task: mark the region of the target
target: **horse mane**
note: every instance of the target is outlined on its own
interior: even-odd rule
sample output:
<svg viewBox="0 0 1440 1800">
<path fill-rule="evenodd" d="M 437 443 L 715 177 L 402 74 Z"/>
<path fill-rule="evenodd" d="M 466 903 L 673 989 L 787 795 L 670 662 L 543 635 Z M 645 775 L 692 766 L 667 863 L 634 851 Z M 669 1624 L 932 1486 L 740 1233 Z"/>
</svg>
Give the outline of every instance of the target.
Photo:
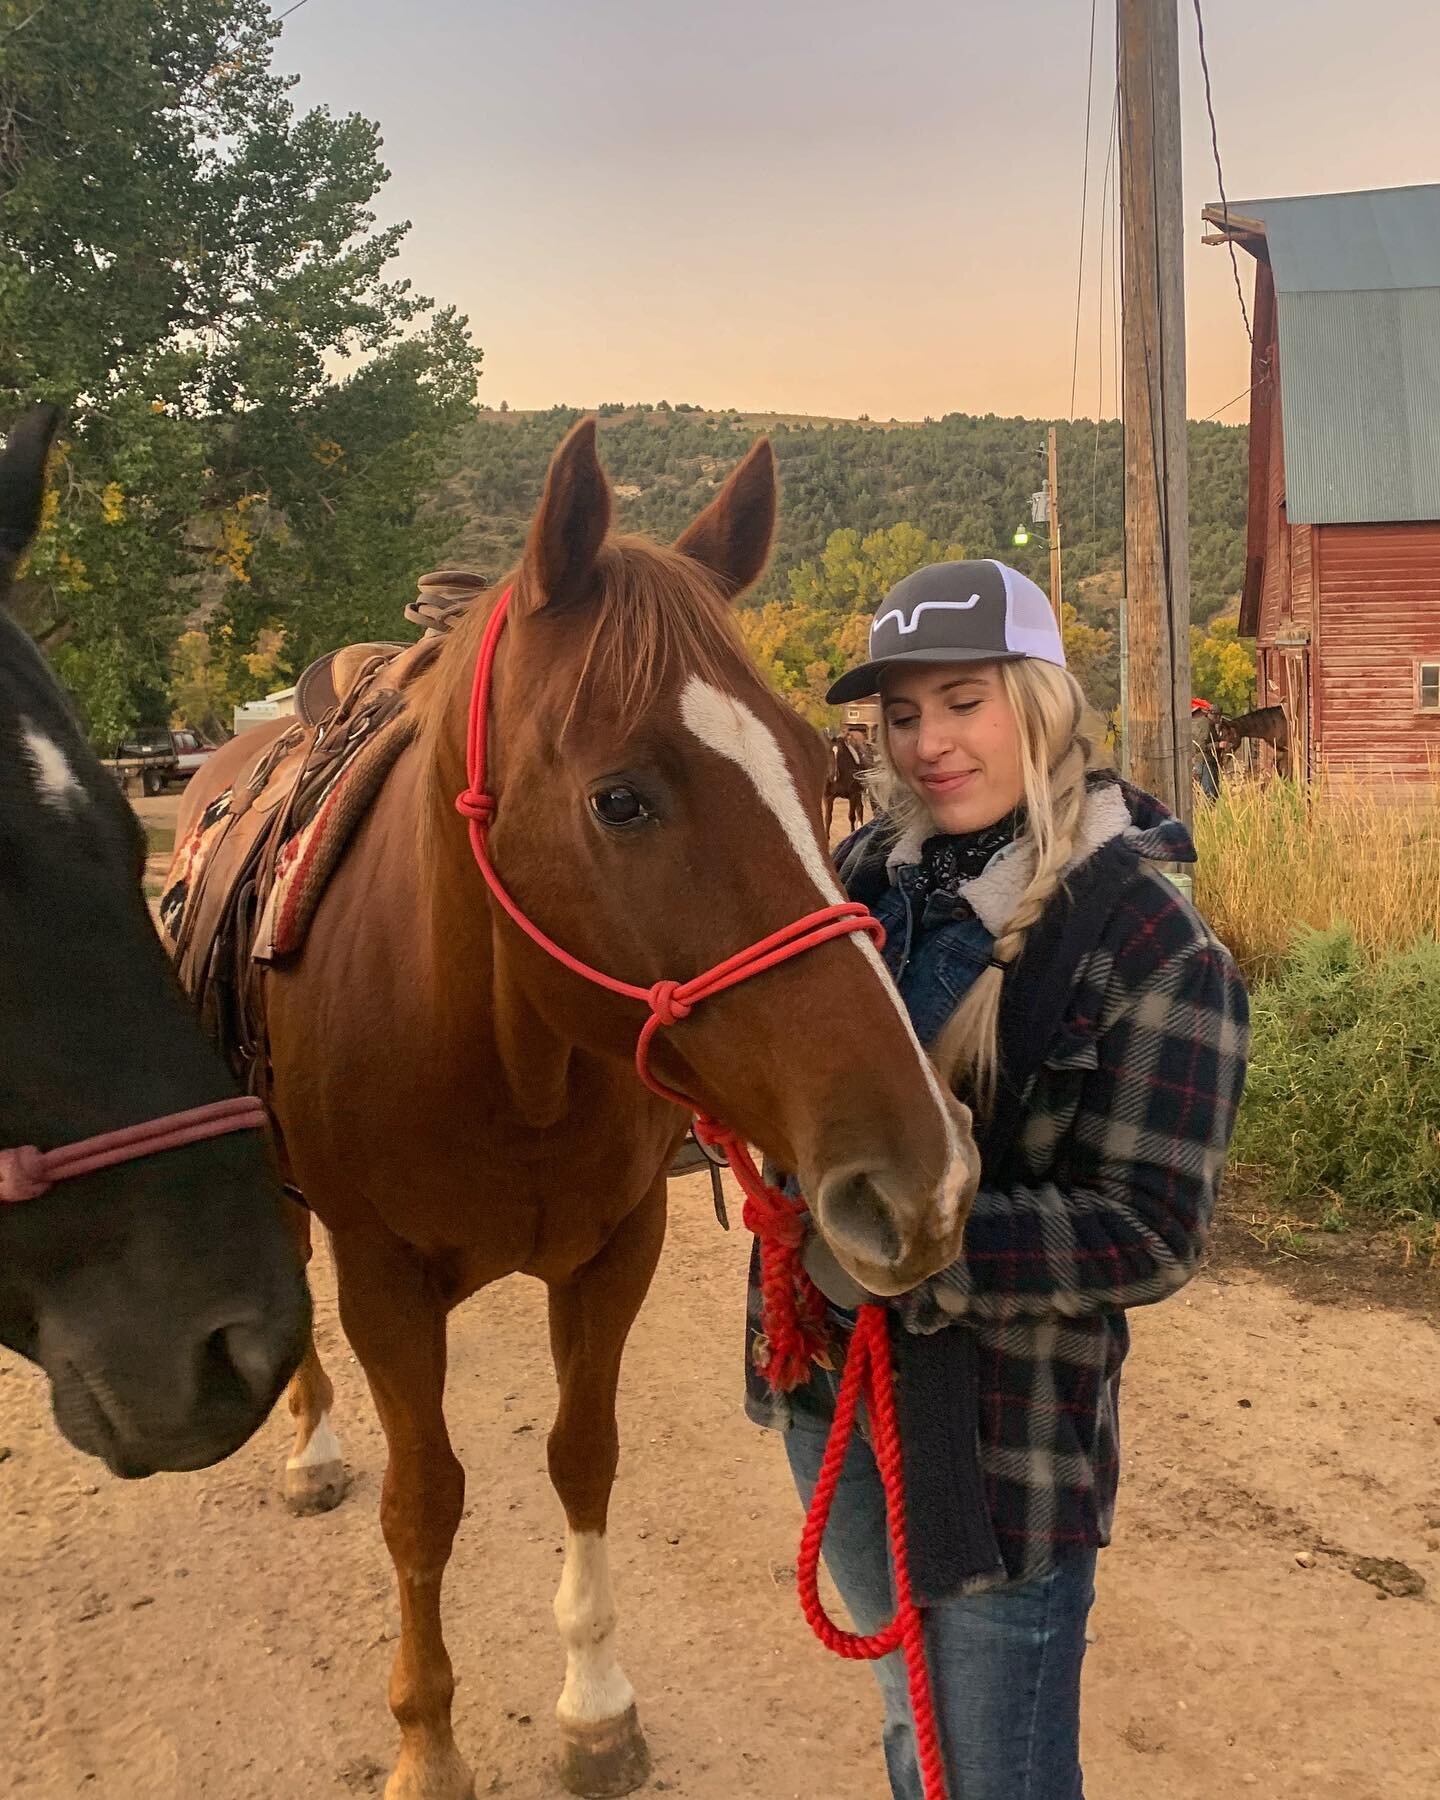
<svg viewBox="0 0 1440 1800">
<path fill-rule="evenodd" d="M 641 718 L 681 676 L 697 675 L 717 685 L 732 684 L 738 667 L 759 683 L 729 604 L 705 570 L 689 556 L 641 537 L 620 535 L 607 538 L 595 560 L 599 595 L 586 609 L 589 627 L 558 741 L 562 741 L 584 701 L 601 698 L 606 709 L 624 718 Z M 476 660 L 485 626 L 501 596 L 511 587 L 522 610 L 526 599 L 524 570 L 516 568 L 499 581 L 456 628 L 416 698 L 428 793 L 421 820 L 421 866 L 430 866 L 434 831 L 453 816 L 454 793 L 447 788 L 446 751 L 463 740 Z"/>
<path fill-rule="evenodd" d="M 1284 709 L 1279 704 L 1253 709 L 1242 714 L 1229 717 L 1227 721 L 1232 728 L 1240 729 L 1251 728 L 1273 723 L 1284 718 Z"/>
</svg>

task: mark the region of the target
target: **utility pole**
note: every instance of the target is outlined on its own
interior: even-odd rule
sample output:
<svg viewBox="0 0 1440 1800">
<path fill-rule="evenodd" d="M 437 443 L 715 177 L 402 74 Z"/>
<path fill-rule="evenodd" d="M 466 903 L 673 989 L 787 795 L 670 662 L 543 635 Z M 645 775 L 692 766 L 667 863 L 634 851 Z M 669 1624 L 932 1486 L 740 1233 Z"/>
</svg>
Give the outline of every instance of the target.
<svg viewBox="0 0 1440 1800">
<path fill-rule="evenodd" d="M 1125 464 L 1125 579 L 1128 674 L 1124 728 L 1130 777 L 1188 822 L 1194 809 L 1190 724 L 1188 505 L 1183 267 L 1183 213 L 1179 100 L 1177 0 L 1118 0 Z"/>
<path fill-rule="evenodd" d="M 1056 426 L 1051 425 L 1047 435 L 1048 465 L 1048 522 L 1050 542 L 1050 598 L 1057 625 L 1062 624 L 1062 585 L 1060 519 L 1058 496 L 1058 467 Z"/>
</svg>

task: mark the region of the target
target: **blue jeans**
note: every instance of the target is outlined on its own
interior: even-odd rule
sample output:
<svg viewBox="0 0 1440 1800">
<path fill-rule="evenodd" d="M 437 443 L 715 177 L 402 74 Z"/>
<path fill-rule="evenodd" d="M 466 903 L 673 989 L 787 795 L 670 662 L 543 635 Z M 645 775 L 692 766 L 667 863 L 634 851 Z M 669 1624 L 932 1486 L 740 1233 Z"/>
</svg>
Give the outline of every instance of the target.
<svg viewBox="0 0 1440 1800">
<path fill-rule="evenodd" d="M 1088 1612 L 1094 1599 L 1094 1550 L 1065 1556 L 1050 1573 L 1028 1582 L 947 1600 L 926 1611 L 927 1653 L 945 1757 L 950 1800 L 1084 1800 L 1079 1748 L 1080 1682 Z M 894 1615 L 883 1488 L 872 1450 L 857 1428 L 847 1454 L 823 1547 L 826 1564 L 859 1632 L 870 1635 Z M 903 1657 L 897 1652 L 873 1664 L 884 1701 L 883 1745 L 894 1800 L 923 1800 Z M 818 1370 L 810 1384 L 792 1397 L 792 1425 L 783 1435 L 796 1485 L 807 1507 L 819 1473 L 837 1389 L 834 1376 Z"/>
</svg>

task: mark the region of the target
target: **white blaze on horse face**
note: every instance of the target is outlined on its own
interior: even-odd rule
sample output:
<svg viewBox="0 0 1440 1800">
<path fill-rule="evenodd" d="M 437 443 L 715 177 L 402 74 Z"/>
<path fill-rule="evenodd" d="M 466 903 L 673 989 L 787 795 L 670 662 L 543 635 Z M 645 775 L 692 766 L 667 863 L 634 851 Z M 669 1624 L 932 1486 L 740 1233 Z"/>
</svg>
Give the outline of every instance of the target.
<svg viewBox="0 0 1440 1800">
<path fill-rule="evenodd" d="M 554 1604 L 554 1614 L 566 1651 L 566 1678 L 556 1712 L 562 1723 L 595 1724 L 620 1718 L 634 1702 L 634 1691 L 618 1661 L 614 1641 L 617 1616 L 609 1570 L 605 1535 L 567 1530 L 563 1573 Z"/>
<path fill-rule="evenodd" d="M 46 805 L 65 812 L 73 812 L 85 801 L 85 790 L 60 746 L 27 720 L 22 722 L 21 739 L 26 758 L 30 765 L 41 800 Z"/>
<path fill-rule="evenodd" d="M 688 730 L 708 747 L 736 764 L 751 782 L 765 806 L 775 815 L 791 848 L 826 903 L 843 902 L 846 897 L 817 838 L 815 826 L 804 806 L 777 738 L 751 709 L 737 698 L 692 675 L 681 692 L 681 719 Z M 970 1166 L 962 1156 L 953 1115 L 929 1058 L 918 1040 L 906 1009 L 869 934 L 855 931 L 848 940 L 871 964 L 892 1003 L 911 1042 L 919 1068 L 945 1123 L 948 1161 L 939 1196 L 937 1225 L 944 1232 L 952 1225 Z"/>
</svg>

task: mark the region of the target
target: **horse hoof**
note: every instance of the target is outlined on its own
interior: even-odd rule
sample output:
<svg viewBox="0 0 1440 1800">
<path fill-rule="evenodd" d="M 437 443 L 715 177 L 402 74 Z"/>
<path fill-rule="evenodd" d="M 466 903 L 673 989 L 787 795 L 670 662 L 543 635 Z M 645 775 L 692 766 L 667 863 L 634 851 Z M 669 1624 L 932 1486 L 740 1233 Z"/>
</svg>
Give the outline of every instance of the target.
<svg viewBox="0 0 1440 1800">
<path fill-rule="evenodd" d="M 563 1747 L 560 1774 L 562 1782 L 567 1791 L 588 1800 L 609 1800 L 632 1793 L 646 1783 L 651 1772 L 651 1759 L 639 1723 L 636 1707 L 632 1704 L 624 1713 L 610 1720 L 593 1723 L 580 1723 L 561 1719 L 560 1726 Z"/>
<path fill-rule="evenodd" d="M 295 1516 L 309 1516 L 328 1512 L 340 1504 L 349 1489 L 350 1481 L 343 1462 L 337 1460 L 309 1465 L 290 1466 L 285 1469 L 283 1490 L 287 1509 Z"/>
</svg>

